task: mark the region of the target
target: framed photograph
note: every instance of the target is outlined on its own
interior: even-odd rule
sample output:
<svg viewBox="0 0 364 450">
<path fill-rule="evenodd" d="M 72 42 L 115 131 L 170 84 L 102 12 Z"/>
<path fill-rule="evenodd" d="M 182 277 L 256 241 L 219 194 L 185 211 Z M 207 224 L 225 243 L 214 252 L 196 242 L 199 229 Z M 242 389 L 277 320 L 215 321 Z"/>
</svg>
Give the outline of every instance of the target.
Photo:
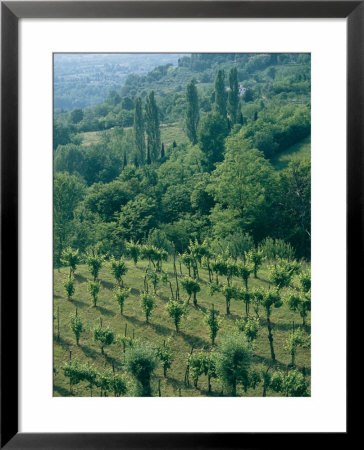
<svg viewBox="0 0 364 450">
<path fill-rule="evenodd" d="M 1 271 L 1 446 L 7 448 L 207 448 L 264 447 L 268 441 L 299 433 L 303 441 L 329 432 L 339 439 L 348 437 L 347 384 L 347 300 L 356 288 L 362 266 L 355 256 L 362 245 L 363 2 L 186 1 L 44 2 L 1 2 L 2 63 L 1 166 L 2 212 Z"/>
</svg>

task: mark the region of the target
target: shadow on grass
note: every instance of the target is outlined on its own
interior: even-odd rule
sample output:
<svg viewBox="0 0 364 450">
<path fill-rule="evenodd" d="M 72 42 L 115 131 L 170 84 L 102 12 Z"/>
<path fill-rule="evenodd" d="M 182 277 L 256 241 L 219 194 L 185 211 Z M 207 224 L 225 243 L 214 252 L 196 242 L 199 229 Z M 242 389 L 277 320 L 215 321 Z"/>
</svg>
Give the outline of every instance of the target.
<svg viewBox="0 0 364 450">
<path fill-rule="evenodd" d="M 59 340 L 58 338 L 56 333 L 55 332 L 54 338 L 54 342 L 59 345 L 65 350 L 69 350 L 69 348 L 71 344 L 66 340 L 62 338 L 62 336 L 59 337 Z"/>
<path fill-rule="evenodd" d="M 173 331 L 173 330 L 163 325 L 157 324 L 152 322 L 146 323 L 146 321 L 142 321 L 137 318 L 133 316 L 130 316 L 124 315 L 124 318 L 136 326 L 148 326 L 154 329 L 154 331 L 158 334 L 165 335 L 163 336 L 170 335 Z"/>
<path fill-rule="evenodd" d="M 108 281 L 101 281 L 101 286 L 104 288 L 111 290 L 113 290 L 115 286 L 115 284 Z"/>
<path fill-rule="evenodd" d="M 199 348 L 203 347 L 205 348 L 209 348 L 210 345 L 209 342 L 201 338 L 196 336 L 192 336 L 183 332 L 184 331 L 179 331 L 179 334 L 191 347 L 193 344 L 194 348 Z"/>
<path fill-rule="evenodd" d="M 218 392 L 213 390 L 213 386 L 211 392 L 205 389 L 199 389 L 199 390 L 203 396 L 210 397 L 220 397 L 224 396 L 222 392 L 220 391 Z"/>
<path fill-rule="evenodd" d="M 87 280 L 87 278 L 80 274 L 76 273 L 74 276 L 76 281 L 80 282 L 80 283 L 88 281 Z"/>
<path fill-rule="evenodd" d="M 90 358 L 95 359 L 99 356 L 100 356 L 100 352 L 97 352 L 93 349 L 85 345 L 80 345 L 79 347 L 85 355 L 86 356 Z"/>
<path fill-rule="evenodd" d="M 261 364 L 262 364 L 268 368 L 269 366 L 273 369 L 278 369 L 283 371 L 287 369 L 287 365 L 277 360 L 273 363 L 272 359 L 260 355 L 254 354 L 252 358 L 252 359 Z"/>
<path fill-rule="evenodd" d="M 80 308 L 88 307 L 89 305 L 86 303 L 82 301 L 78 300 L 72 299 L 72 305 L 73 303 L 75 307 Z"/>
<path fill-rule="evenodd" d="M 115 312 L 103 307 L 99 306 L 97 307 L 100 313 L 104 316 L 112 316 L 112 317 L 116 315 L 116 313 Z"/>
<path fill-rule="evenodd" d="M 53 388 L 54 392 L 57 392 L 60 396 L 64 397 L 68 397 L 71 396 L 70 391 L 57 385 L 54 385 Z"/>
<path fill-rule="evenodd" d="M 166 303 L 169 301 L 170 297 L 160 294 L 157 296 L 163 301 Z"/>
</svg>

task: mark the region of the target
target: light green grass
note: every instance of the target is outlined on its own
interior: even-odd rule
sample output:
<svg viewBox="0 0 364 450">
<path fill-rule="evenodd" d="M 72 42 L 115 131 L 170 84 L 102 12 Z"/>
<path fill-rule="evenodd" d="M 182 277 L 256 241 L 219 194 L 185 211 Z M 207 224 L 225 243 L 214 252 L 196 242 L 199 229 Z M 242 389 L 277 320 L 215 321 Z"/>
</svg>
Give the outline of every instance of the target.
<svg viewBox="0 0 364 450">
<path fill-rule="evenodd" d="M 290 161 L 299 161 L 305 159 L 310 159 L 311 155 L 311 139 L 312 138 L 308 137 L 284 151 L 275 156 L 271 161 L 276 170 L 281 170 L 287 167 Z"/>
<path fill-rule="evenodd" d="M 161 132 L 161 142 L 163 142 L 166 148 L 172 145 L 174 140 L 178 144 L 188 142 L 188 138 L 182 128 L 178 123 L 173 123 L 169 124 L 161 124 L 160 128 Z M 106 130 L 104 131 L 94 131 L 79 133 L 78 137 L 82 138 L 82 146 L 87 147 L 93 144 L 97 144 L 101 139 L 103 133 L 107 133 L 111 130 Z M 124 129 L 127 130 L 132 128 L 130 126 Z"/>
<path fill-rule="evenodd" d="M 177 123 L 173 123 L 171 124 L 162 124 L 161 127 L 161 140 L 164 144 L 166 148 L 172 145 L 175 140 L 177 144 L 181 144 L 189 141 L 186 135 L 181 126 Z"/>
<path fill-rule="evenodd" d="M 82 138 L 82 146 L 86 147 L 91 145 L 92 144 L 97 144 L 100 140 L 103 132 L 101 131 L 91 131 L 89 132 L 84 132 L 79 134 L 78 136 Z"/>
<path fill-rule="evenodd" d="M 113 299 L 112 290 L 115 284 L 110 270 L 110 263 L 105 262 L 99 277 L 102 283 L 97 308 L 91 307 L 91 300 L 87 288 L 87 279 L 91 278 L 86 266 L 82 265 L 77 268 L 75 279 L 76 290 L 72 300 L 68 301 L 65 295 L 63 285 L 68 273 L 67 267 L 54 271 L 54 368 L 54 396 L 70 396 L 68 382 L 61 368 L 62 364 L 69 359 L 71 351 L 72 359 L 77 358 L 80 362 L 94 364 L 99 372 L 112 368 L 112 361 L 116 372 L 123 373 L 124 354 L 121 348 L 114 344 L 105 349 L 105 355 L 101 355 L 100 349 L 93 340 L 92 329 L 98 325 L 101 317 L 103 321 L 103 326 L 110 326 L 117 335 L 123 335 L 127 324 L 127 335 L 149 342 L 155 347 L 161 345 L 170 336 L 175 357 L 167 378 L 163 378 L 163 372 L 160 366 L 156 371 L 152 384 L 154 395 L 158 395 L 157 390 L 158 379 L 160 379 L 162 396 L 178 396 L 180 387 L 182 396 L 207 396 L 207 380 L 204 375 L 199 378 L 198 389 L 185 387 L 184 380 L 186 365 L 186 356 L 194 345 L 195 351 L 211 348 L 208 329 L 203 320 L 203 313 L 213 305 L 223 319 L 222 327 L 219 331 L 216 341 L 217 347 L 223 334 L 235 328 L 235 320 L 245 316 L 245 304 L 233 299 L 231 303 L 231 316 L 225 316 L 225 300 L 220 293 L 211 297 L 208 293 L 208 274 L 204 269 L 200 269 L 201 283 L 201 291 L 198 295 L 198 307 L 189 304 L 187 319 L 182 319 L 179 334 L 175 332 L 174 325 L 164 309 L 170 295 L 169 285 L 161 285 L 158 290 L 157 307 L 153 312 L 148 325 L 139 303 L 139 294 L 143 288 L 144 272 L 148 262 L 142 260 L 135 268 L 131 261 L 127 261 L 128 272 L 125 278 L 125 285 L 132 288 L 132 293 L 125 303 L 123 316 L 121 316 L 118 304 Z M 293 322 L 300 324 L 301 320 L 298 314 L 291 312 L 285 304 L 279 309 L 274 309 L 272 315 L 274 343 L 278 368 L 286 369 L 291 357 L 283 349 L 284 343 Z M 271 363 L 266 323 L 263 310 L 261 310 L 261 326 L 254 350 L 253 368 L 268 368 Z M 76 307 L 86 329 L 82 336 L 78 347 L 69 326 L 69 317 Z M 298 349 L 296 365 L 300 369 L 305 367 L 308 377 L 310 373 L 310 349 Z M 260 286 L 268 286 L 268 271 L 266 266 L 258 273 L 259 279 L 249 279 L 249 287 Z M 91 395 L 84 382 L 73 387 L 74 395 L 83 396 Z M 249 389 L 246 394 L 239 390 L 237 394 L 247 396 L 262 396 L 262 387 L 260 384 L 255 390 Z M 218 381 L 212 380 L 212 395 L 220 395 L 221 387 Z M 174 286 L 172 262 L 163 263 Z M 58 307 L 60 318 L 60 341 L 57 340 L 57 317 Z M 241 286 L 242 281 L 235 278 L 234 282 Z M 182 298 L 186 300 L 186 295 L 180 287 Z M 182 265 L 183 276 L 188 270 Z M 274 394 L 269 390 L 268 395 Z"/>
</svg>

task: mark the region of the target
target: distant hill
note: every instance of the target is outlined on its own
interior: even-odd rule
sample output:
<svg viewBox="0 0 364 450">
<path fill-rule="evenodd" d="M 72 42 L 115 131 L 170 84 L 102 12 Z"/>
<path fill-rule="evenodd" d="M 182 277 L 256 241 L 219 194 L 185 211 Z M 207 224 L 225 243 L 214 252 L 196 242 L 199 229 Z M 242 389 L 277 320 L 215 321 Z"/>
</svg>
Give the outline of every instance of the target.
<svg viewBox="0 0 364 450">
<path fill-rule="evenodd" d="M 120 90 L 127 76 L 132 73 L 139 74 L 145 74 L 152 70 L 157 66 L 167 64 L 176 65 L 180 57 L 186 55 L 176 54 L 91 54 L 86 53 L 82 54 L 63 54 L 59 53 L 54 55 L 54 108 L 69 111 L 75 108 L 82 108 L 95 105 L 104 101 L 109 91 L 114 89 Z"/>
</svg>

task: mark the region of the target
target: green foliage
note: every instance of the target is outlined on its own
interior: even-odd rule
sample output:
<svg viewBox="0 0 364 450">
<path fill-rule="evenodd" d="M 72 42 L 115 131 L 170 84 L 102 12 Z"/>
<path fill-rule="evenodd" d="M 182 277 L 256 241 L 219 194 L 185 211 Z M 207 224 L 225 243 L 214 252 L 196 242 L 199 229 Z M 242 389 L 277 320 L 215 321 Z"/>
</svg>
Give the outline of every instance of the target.
<svg viewBox="0 0 364 450">
<path fill-rule="evenodd" d="M 139 244 L 135 243 L 132 241 L 126 243 L 126 249 L 127 253 L 133 260 L 135 267 L 137 264 L 139 259 L 140 253 L 140 248 Z"/>
<path fill-rule="evenodd" d="M 114 341 L 114 333 L 111 329 L 110 327 L 104 328 L 103 328 L 101 324 L 98 327 L 94 328 L 93 332 L 94 340 L 99 343 L 99 345 L 101 349 L 101 353 L 104 354 L 104 347 L 107 346 L 111 345 Z"/>
<path fill-rule="evenodd" d="M 195 388 L 199 387 L 198 386 L 198 379 L 203 373 L 203 371 L 204 353 L 193 353 L 188 356 L 188 364 L 191 374 L 193 383 Z"/>
<path fill-rule="evenodd" d="M 262 304 L 264 296 L 264 292 L 259 288 L 255 289 L 251 292 L 251 300 L 253 307 L 255 313 L 257 318 L 259 318 L 260 307 Z"/>
<path fill-rule="evenodd" d="M 271 378 L 270 387 L 276 392 L 278 392 L 287 397 L 305 397 L 309 396 L 309 386 L 308 382 L 302 374 L 297 370 L 289 370 L 287 374 L 280 371 L 274 373 Z"/>
<path fill-rule="evenodd" d="M 167 375 L 167 370 L 171 367 L 172 363 L 175 358 L 174 354 L 171 347 L 170 340 L 169 338 L 167 341 L 164 341 L 163 346 L 159 346 L 157 350 L 157 355 L 158 357 L 161 361 L 163 369 L 164 377 L 168 376 Z"/>
<path fill-rule="evenodd" d="M 213 224 L 213 230 L 216 235 L 225 236 L 239 229 L 254 229 L 261 226 L 261 221 L 267 212 L 267 194 L 270 190 L 273 183 L 273 170 L 271 165 L 258 150 L 249 148 L 246 142 L 241 139 L 241 131 L 226 140 L 226 150 L 224 160 L 218 165 L 211 178 L 210 190 L 214 197 L 216 204 L 211 213 L 210 219 Z"/>
<path fill-rule="evenodd" d="M 111 270 L 113 275 L 117 282 L 120 287 L 123 287 L 123 276 L 127 273 L 128 269 L 127 269 L 125 261 L 121 258 L 118 260 L 112 257 L 111 262 Z"/>
<path fill-rule="evenodd" d="M 291 311 L 299 312 L 303 322 L 303 326 L 307 325 L 306 324 L 306 318 L 311 310 L 311 292 L 309 291 L 306 293 L 298 293 L 300 294 L 293 293 L 289 294 L 287 298 L 286 297 L 286 302 L 288 306 Z"/>
<path fill-rule="evenodd" d="M 232 396 L 236 396 L 238 383 L 241 383 L 245 390 L 249 385 L 249 373 L 251 361 L 251 349 L 244 335 L 240 334 L 230 334 L 223 337 L 218 349 L 218 355 L 216 363 L 216 371 L 221 381 L 228 389 Z"/>
<path fill-rule="evenodd" d="M 207 314 L 205 314 L 204 320 L 206 324 L 209 328 L 209 332 L 212 346 L 213 345 L 215 345 L 215 340 L 218 332 L 221 326 L 221 320 L 216 312 L 213 307 Z"/>
<path fill-rule="evenodd" d="M 225 119 L 227 115 L 227 95 L 225 85 L 225 74 L 223 70 L 218 70 L 215 81 L 215 110 L 221 117 Z"/>
<path fill-rule="evenodd" d="M 277 263 L 270 267 L 270 280 L 278 290 L 281 290 L 282 288 L 290 286 L 293 276 L 299 272 L 300 268 L 299 264 L 295 261 L 290 262 L 289 260 L 279 259 Z"/>
<path fill-rule="evenodd" d="M 257 278 L 258 269 L 260 268 L 265 258 L 265 257 L 262 250 L 254 248 L 252 248 L 252 249 L 245 253 L 246 258 L 247 260 L 253 267 L 254 278 Z"/>
<path fill-rule="evenodd" d="M 70 267 L 70 271 L 69 276 L 71 278 L 75 271 L 79 262 L 79 253 L 78 249 L 74 250 L 70 247 L 65 248 L 67 249 L 62 250 L 61 259 L 60 258 L 61 263 Z"/>
<path fill-rule="evenodd" d="M 268 237 L 259 244 L 258 248 L 262 253 L 267 260 L 285 259 L 289 261 L 293 260 L 295 256 L 295 253 L 292 245 L 286 242 L 281 239 L 273 239 Z"/>
<path fill-rule="evenodd" d="M 153 309 L 156 307 L 156 301 L 155 296 L 152 295 L 145 292 L 140 294 L 140 304 L 145 314 L 146 320 L 147 324 L 148 323 Z"/>
<path fill-rule="evenodd" d="M 99 389 L 100 387 L 101 395 L 106 397 L 108 392 L 110 392 L 112 388 L 111 386 L 112 382 L 112 372 L 108 371 L 107 371 L 102 374 L 99 374 L 96 384 L 96 385 Z"/>
<path fill-rule="evenodd" d="M 145 115 L 146 119 L 147 145 L 150 152 L 150 157 L 152 162 L 158 160 L 160 153 L 160 136 L 159 113 L 158 108 L 155 99 L 154 91 L 151 91 L 148 95 L 146 99 Z"/>
<path fill-rule="evenodd" d="M 127 390 L 127 385 L 125 379 L 125 377 L 117 374 L 113 374 L 112 373 L 110 386 L 113 392 L 115 397 L 118 397 L 126 394 Z"/>
<path fill-rule="evenodd" d="M 87 288 L 90 294 L 92 299 L 93 307 L 96 307 L 97 305 L 98 296 L 100 289 L 101 285 L 99 281 L 92 281 L 88 280 L 88 284 Z"/>
<path fill-rule="evenodd" d="M 298 329 L 293 329 L 289 334 L 285 342 L 284 349 L 287 352 L 291 355 L 291 366 L 294 367 L 295 365 L 295 357 L 297 352 L 297 348 L 306 346 L 308 341 L 307 340 L 302 331 Z"/>
<path fill-rule="evenodd" d="M 86 264 L 88 265 L 89 269 L 90 272 L 93 277 L 93 281 L 96 282 L 101 268 L 104 260 L 104 256 L 98 253 L 97 249 L 90 248 L 86 254 Z"/>
<path fill-rule="evenodd" d="M 253 295 L 245 288 L 240 288 L 238 294 L 238 299 L 243 301 L 245 303 L 246 311 L 246 317 L 250 316 L 249 315 L 249 312 L 250 304 L 252 300 Z"/>
<path fill-rule="evenodd" d="M 299 274 L 299 281 L 302 289 L 304 293 L 308 293 L 311 289 L 311 271 L 309 270 L 305 270 Z"/>
<path fill-rule="evenodd" d="M 125 288 L 122 288 L 118 286 L 114 290 L 114 298 L 119 305 L 121 315 L 123 314 L 124 304 L 126 299 L 129 297 L 131 291 L 130 287 L 129 289 Z"/>
<path fill-rule="evenodd" d="M 83 113 L 82 109 L 78 108 L 77 108 L 72 111 L 70 116 L 71 120 L 72 123 L 76 124 L 80 122 L 83 118 Z"/>
<path fill-rule="evenodd" d="M 253 341 L 257 339 L 258 334 L 260 326 L 259 320 L 258 318 L 254 318 L 248 317 L 249 318 L 238 320 L 236 323 L 238 330 L 244 332 L 247 338 L 248 342 L 252 343 Z"/>
<path fill-rule="evenodd" d="M 187 105 L 186 106 L 186 122 L 187 134 L 189 139 L 193 145 L 197 144 L 197 131 L 199 123 L 200 116 L 199 111 L 199 107 L 198 96 L 196 87 L 195 80 L 191 80 L 191 82 L 187 85 L 186 100 Z"/>
<path fill-rule="evenodd" d="M 70 327 L 75 336 L 76 340 L 76 344 L 79 345 L 79 341 L 81 334 L 84 330 L 83 322 L 82 321 L 78 314 L 77 310 L 77 308 L 75 313 L 71 313 L 70 318 Z"/>
<path fill-rule="evenodd" d="M 188 295 L 189 296 L 187 301 L 188 303 L 190 299 L 193 294 L 193 302 L 196 307 L 197 305 L 197 293 L 200 292 L 201 288 L 198 282 L 195 280 L 191 278 L 186 278 L 181 281 L 182 288 L 183 287 L 184 288 Z"/>
<path fill-rule="evenodd" d="M 238 118 L 239 98 L 238 74 L 237 68 L 233 67 L 229 73 L 229 83 L 230 89 L 228 93 L 228 109 L 230 117 L 231 122 L 233 125 L 237 123 Z"/>
<path fill-rule="evenodd" d="M 70 278 L 67 278 L 63 285 L 67 296 L 68 301 L 69 299 L 70 301 L 75 291 L 74 280 L 73 276 L 72 278 L 68 277 Z"/>
<path fill-rule="evenodd" d="M 248 282 L 250 275 L 253 271 L 254 270 L 252 265 L 243 262 L 238 264 L 238 272 L 239 276 L 243 279 L 246 291 L 248 288 Z"/>
<path fill-rule="evenodd" d="M 177 334 L 179 331 L 179 325 L 182 318 L 186 316 L 187 311 L 186 310 L 186 305 L 178 301 L 171 299 L 170 299 L 166 305 L 166 310 L 169 316 L 173 319 Z"/>
<path fill-rule="evenodd" d="M 70 390 L 72 394 L 72 387 L 84 380 L 84 373 L 77 359 L 75 359 L 63 364 L 62 369 L 65 377 L 69 378 L 69 379 Z"/>
<path fill-rule="evenodd" d="M 272 307 L 278 308 L 281 307 L 283 303 L 280 296 L 278 291 L 270 290 L 264 290 L 263 292 L 263 296 L 262 305 L 266 311 L 267 317 L 271 317 Z"/>
<path fill-rule="evenodd" d="M 239 299 L 240 297 L 239 289 L 235 286 L 230 286 L 224 285 L 221 290 L 225 298 L 226 302 L 226 314 L 229 315 L 230 313 L 230 303 L 231 299 Z"/>
<path fill-rule="evenodd" d="M 214 167 L 216 163 L 222 161 L 224 149 L 224 141 L 228 134 L 228 131 L 226 122 L 220 114 L 216 113 L 209 113 L 202 119 L 198 134 L 199 145 L 203 153 L 206 157 L 207 164 L 207 170 L 211 171 Z"/>
<path fill-rule="evenodd" d="M 55 174 L 53 186 L 53 217 L 54 221 L 53 225 L 54 229 L 54 244 L 55 262 L 58 264 L 64 248 L 66 248 L 70 241 L 72 233 L 72 227 L 74 216 L 74 212 L 77 206 L 83 198 L 85 189 L 84 183 L 77 177 L 64 172 Z"/>
<path fill-rule="evenodd" d="M 145 161 L 146 154 L 145 153 L 145 130 L 143 113 L 142 108 L 142 101 L 140 97 L 137 97 L 135 101 L 134 125 L 134 136 L 136 149 L 137 161 L 139 165 L 143 165 Z"/>
<path fill-rule="evenodd" d="M 157 356 L 155 351 L 148 343 L 141 343 L 137 342 L 130 350 L 127 355 L 126 367 L 129 373 L 135 378 L 138 383 L 138 393 L 142 396 L 152 396 L 151 383 L 151 377 L 158 364 Z"/>
</svg>

